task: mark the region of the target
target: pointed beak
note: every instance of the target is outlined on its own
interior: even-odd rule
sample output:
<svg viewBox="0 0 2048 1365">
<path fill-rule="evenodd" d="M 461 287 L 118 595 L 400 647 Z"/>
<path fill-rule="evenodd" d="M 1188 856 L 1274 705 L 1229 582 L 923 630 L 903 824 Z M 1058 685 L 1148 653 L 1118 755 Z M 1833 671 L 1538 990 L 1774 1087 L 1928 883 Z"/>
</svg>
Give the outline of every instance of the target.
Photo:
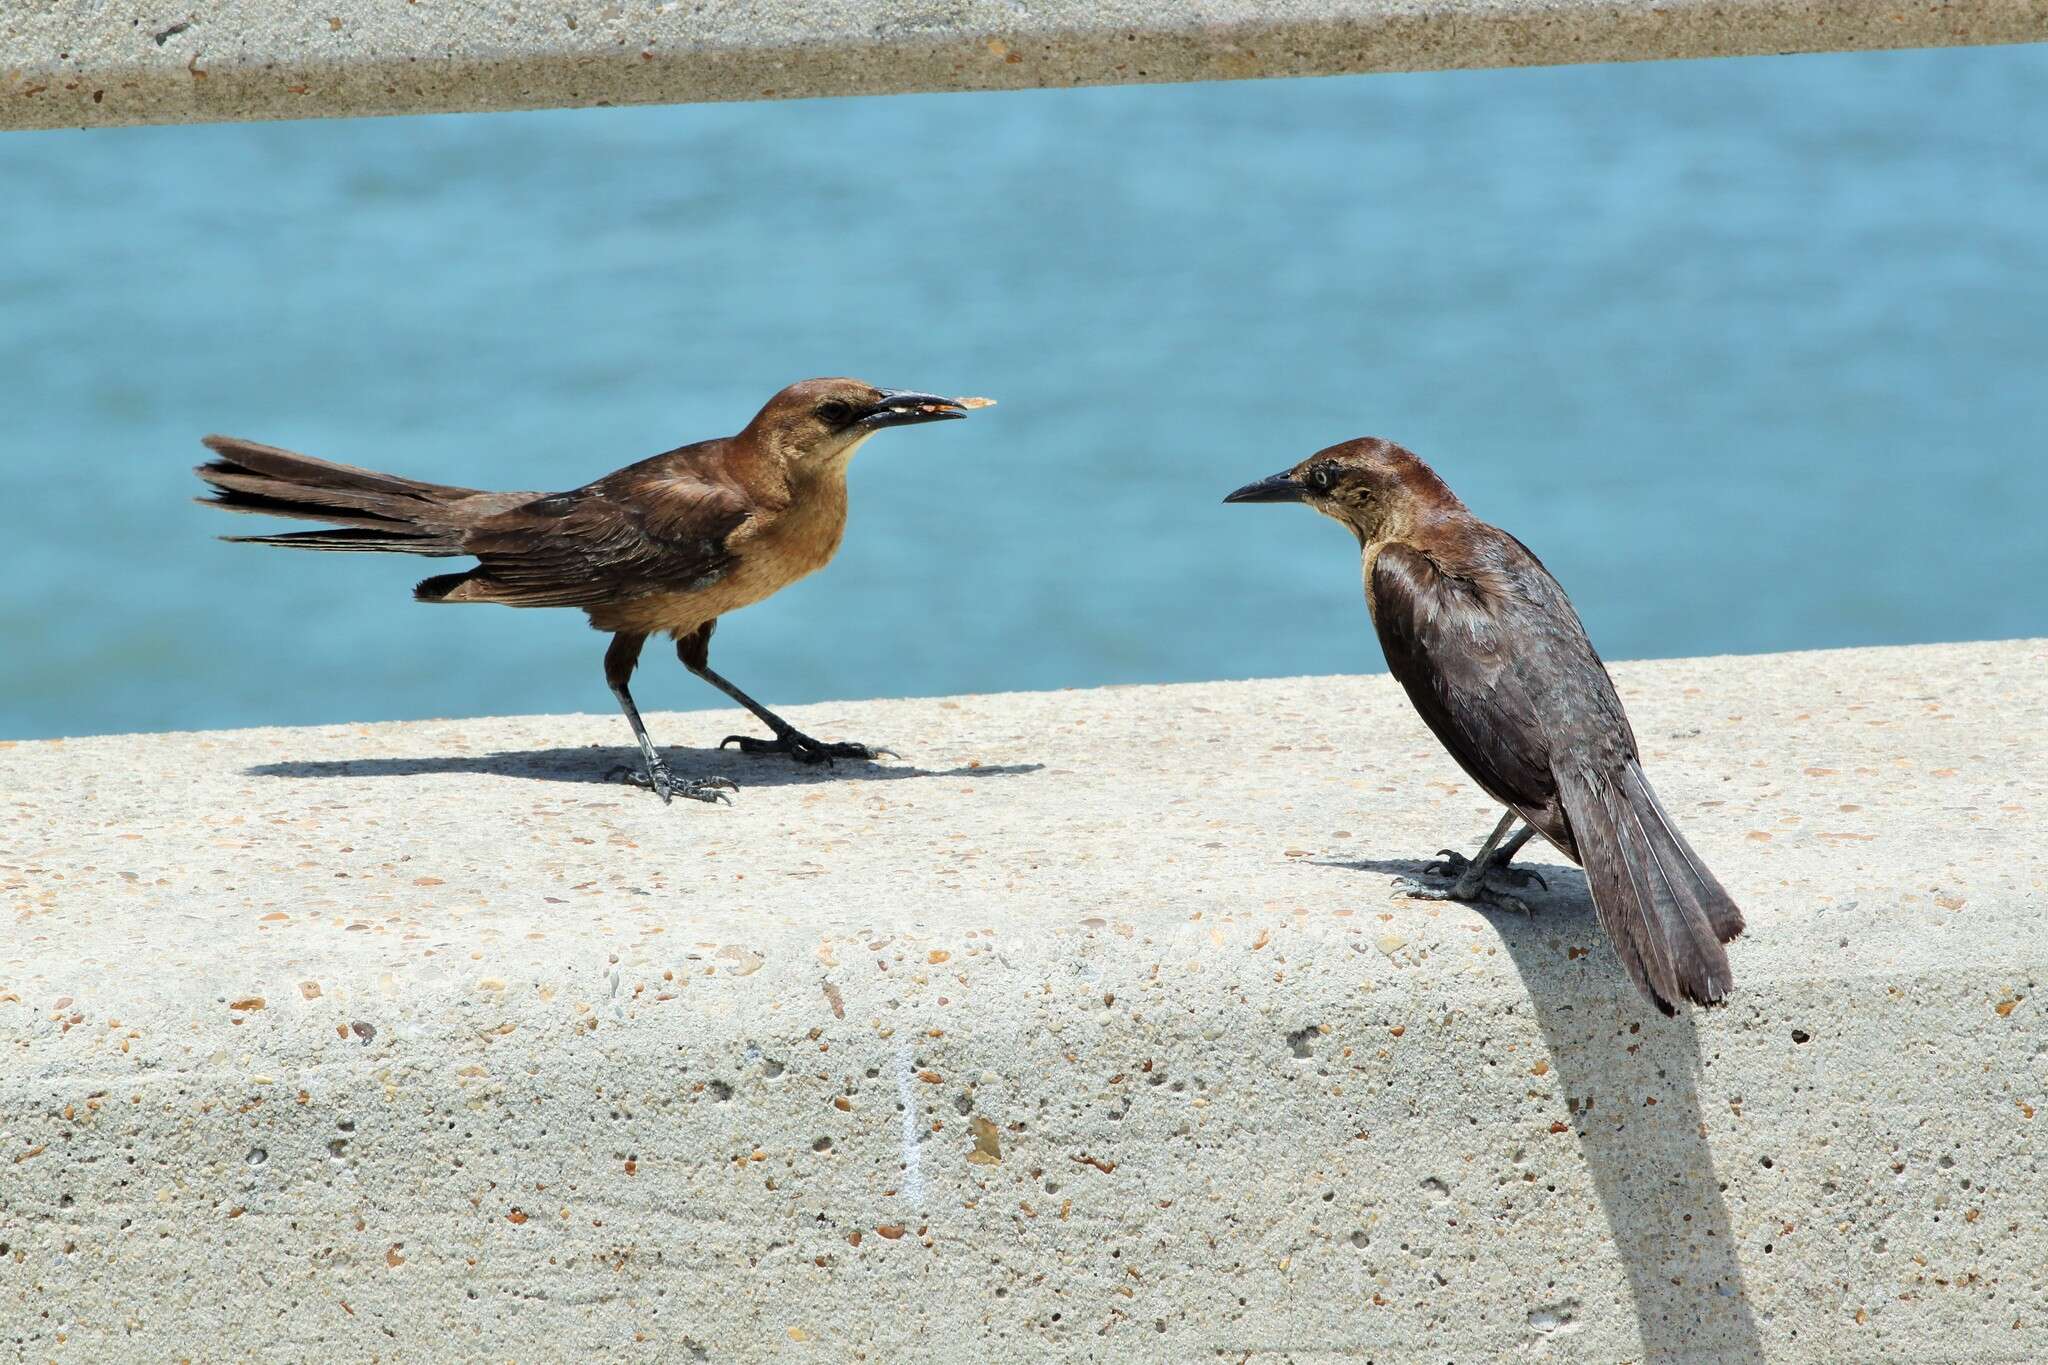
<svg viewBox="0 0 2048 1365">
<path fill-rule="evenodd" d="M 1290 472 L 1284 472 L 1243 486 L 1226 496 L 1224 503 L 1279 502 L 1299 502 L 1304 500 L 1306 491 Z"/>
<path fill-rule="evenodd" d="M 895 391 L 883 390 L 880 398 L 859 420 L 859 425 L 870 430 L 888 427 L 964 418 L 967 410 L 955 399 L 913 391 Z"/>
</svg>

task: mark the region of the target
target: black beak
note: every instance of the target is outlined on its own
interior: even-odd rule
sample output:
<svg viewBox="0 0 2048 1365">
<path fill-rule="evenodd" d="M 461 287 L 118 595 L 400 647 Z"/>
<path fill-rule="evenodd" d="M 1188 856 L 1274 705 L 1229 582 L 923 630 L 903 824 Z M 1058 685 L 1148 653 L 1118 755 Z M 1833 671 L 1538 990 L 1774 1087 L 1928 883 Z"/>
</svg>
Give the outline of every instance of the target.
<svg viewBox="0 0 2048 1365">
<path fill-rule="evenodd" d="M 1290 472 L 1283 472 L 1244 486 L 1227 495 L 1223 502 L 1231 503 L 1270 502 L 1299 502 L 1305 500 L 1306 490 Z"/>
<path fill-rule="evenodd" d="M 913 391 L 893 391 L 883 390 L 879 400 L 859 418 L 858 425 L 869 430 L 895 426 L 964 418 L 967 411 L 955 400 L 941 396 Z"/>
</svg>

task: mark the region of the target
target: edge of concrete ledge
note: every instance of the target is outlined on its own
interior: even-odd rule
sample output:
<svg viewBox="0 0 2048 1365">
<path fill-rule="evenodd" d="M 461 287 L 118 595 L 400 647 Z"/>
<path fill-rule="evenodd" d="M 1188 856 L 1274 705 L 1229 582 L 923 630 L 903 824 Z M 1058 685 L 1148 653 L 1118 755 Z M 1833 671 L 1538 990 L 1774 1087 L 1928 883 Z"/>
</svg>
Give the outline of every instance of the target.
<svg viewBox="0 0 2048 1365">
<path fill-rule="evenodd" d="M 1444 843 L 1470 845 L 1493 819 L 1385 674 L 794 707 L 818 734 L 903 742 L 905 763 L 821 773 L 712 750 L 730 711 L 652 716 L 672 762 L 741 774 L 740 806 L 671 808 L 600 778 L 632 749 L 616 715 L 533 717 L 14 742 L 0 756 L 0 1346 L 32 1358 L 590 1356 L 606 1349 L 712 1360 L 805 1350 L 959 1358 L 1349 1354 L 1392 1359 L 2048 1359 L 2048 1231 L 2038 1214 L 2048 1090 L 2047 640 L 1616 664 L 1614 671 L 1661 797 L 1748 913 L 1730 1005 L 1662 1020 L 1624 981 L 1572 868 L 1545 852 L 1531 917 L 1392 898 L 1392 879 Z"/>
<path fill-rule="evenodd" d="M 45 128 L 454 112 L 1128 84 L 2048 41 L 2048 9 L 2038 0 L 1958 0 L 1926 5 L 1873 5 L 1860 0 L 1685 0 L 1671 4 L 1590 0 L 1295 0 L 1211 0 L 1194 11 L 1155 0 L 1057 0 L 1025 6 L 980 0 L 940 8 L 902 0 L 845 0 L 800 7 L 508 3 L 494 6 L 406 6 L 347 0 L 317 10 L 270 0 L 149 1 L 133 10 L 68 4 L 15 9 L 0 19 L 0 128 Z"/>
</svg>

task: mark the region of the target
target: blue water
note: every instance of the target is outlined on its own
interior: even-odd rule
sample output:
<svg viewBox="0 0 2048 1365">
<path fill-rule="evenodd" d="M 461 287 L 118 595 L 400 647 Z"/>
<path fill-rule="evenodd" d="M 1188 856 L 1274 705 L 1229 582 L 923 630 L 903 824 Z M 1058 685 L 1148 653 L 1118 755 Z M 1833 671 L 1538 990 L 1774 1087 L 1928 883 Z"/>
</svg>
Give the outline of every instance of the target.
<svg viewBox="0 0 2048 1365">
<path fill-rule="evenodd" d="M 1347 535 L 1299 509 L 1220 506 L 1221 494 L 1332 441 L 1370 432 L 1402 439 L 1550 563 L 1609 658 L 2048 634 L 2048 47 L 1213 85 L 401 120 L 0 135 L 0 736 L 607 708 L 596 637 L 575 613 L 414 606 L 410 583 L 450 562 L 288 554 L 213 541 L 258 526 L 190 505 L 201 433 L 223 431 L 449 483 L 555 490 L 687 440 L 734 430 L 782 382 L 821 372 L 1003 400 L 968 422 L 883 435 L 856 460 L 847 544 L 829 570 L 724 622 L 713 649 L 719 668 L 769 701 L 1378 669 Z M 652 708 L 718 702 L 660 651 L 643 668 L 640 696 Z"/>
</svg>

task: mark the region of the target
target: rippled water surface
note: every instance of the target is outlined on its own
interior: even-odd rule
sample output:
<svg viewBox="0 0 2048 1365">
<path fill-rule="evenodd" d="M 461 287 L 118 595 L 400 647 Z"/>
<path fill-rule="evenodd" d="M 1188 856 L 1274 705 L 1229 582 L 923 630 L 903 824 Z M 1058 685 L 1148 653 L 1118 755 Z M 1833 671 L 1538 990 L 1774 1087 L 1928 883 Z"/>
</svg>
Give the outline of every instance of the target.
<svg viewBox="0 0 2048 1365">
<path fill-rule="evenodd" d="M 2048 47 L 1195 86 L 401 120 L 0 135 L 0 563 L 0 736 L 606 708 L 598 638 L 573 613 L 414 606 L 409 585 L 447 561 L 298 555 L 216 543 L 227 520 L 190 504 L 198 436 L 215 429 L 444 482 L 551 490 L 740 423 L 783 381 L 821 372 L 1003 400 L 971 421 L 880 436 L 855 461 L 850 533 L 831 569 L 723 623 L 713 659 L 770 701 L 1378 669 L 1348 537 L 1299 509 L 1220 506 L 1222 493 L 1342 437 L 1384 433 L 1424 453 L 1477 511 L 1514 529 L 1563 579 L 1609 658 L 2048 634 Z M 712 705 L 718 697 L 651 650 L 639 692 L 649 707 Z"/>
</svg>

